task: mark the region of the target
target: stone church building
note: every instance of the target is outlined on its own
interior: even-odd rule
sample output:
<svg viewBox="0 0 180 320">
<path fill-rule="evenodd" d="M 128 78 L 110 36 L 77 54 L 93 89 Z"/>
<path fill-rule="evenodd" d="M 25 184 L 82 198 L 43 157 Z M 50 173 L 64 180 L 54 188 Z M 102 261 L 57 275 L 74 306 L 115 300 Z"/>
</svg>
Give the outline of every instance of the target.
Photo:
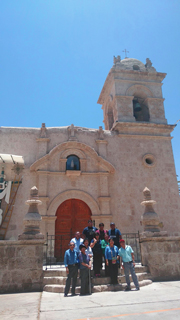
<svg viewBox="0 0 180 320">
<path fill-rule="evenodd" d="M 20 175 L 22 180 L 14 200 L 10 218 L 5 228 L 1 222 L 0 233 L 3 238 L 16 240 L 23 229 L 23 218 L 27 210 L 25 202 L 29 197 L 29 191 L 32 186 L 37 186 L 42 204 L 39 208 L 42 219 L 41 227 L 43 235 L 47 233 L 53 236 L 78 231 L 82 232 L 83 228 L 87 226 L 87 220 L 91 218 L 97 227 L 100 222 L 104 222 L 107 229 L 113 220 L 122 233 L 136 233 L 143 230 L 140 222 L 143 209 L 141 205 L 143 198 L 143 189 L 147 186 L 151 191 L 152 198 L 157 202 L 155 209 L 164 225 L 163 229 L 171 233 L 180 232 L 180 202 L 170 135 L 175 126 L 167 124 L 164 110 L 162 90 L 162 82 L 166 75 L 165 73 L 157 72 L 150 60 L 146 58 L 146 65 L 137 59 L 127 58 L 123 60 L 119 56 L 114 58 L 114 64 L 108 74 L 98 100 L 98 104 L 102 105 L 104 128 L 92 129 L 73 126 L 47 128 L 43 122 L 42 128 L 22 128 L 0 127 L 0 170 L 6 175 L 0 181 L 16 181 Z M 24 160 L 19 165 L 19 176 L 14 166 L 18 167 L 18 161 L 3 161 L 3 155 L 18 155 Z M 3 197 L 1 205 L 3 216 L 8 205 Z M 55 257 L 58 250 L 58 240 L 55 246 Z"/>
</svg>

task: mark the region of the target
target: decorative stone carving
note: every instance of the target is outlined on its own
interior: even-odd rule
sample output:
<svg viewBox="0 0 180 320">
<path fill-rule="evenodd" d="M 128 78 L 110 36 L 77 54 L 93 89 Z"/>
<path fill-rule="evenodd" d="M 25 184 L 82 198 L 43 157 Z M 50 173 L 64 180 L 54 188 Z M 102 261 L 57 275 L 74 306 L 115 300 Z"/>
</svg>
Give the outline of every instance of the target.
<svg viewBox="0 0 180 320">
<path fill-rule="evenodd" d="M 46 123 L 42 123 L 40 134 L 40 138 L 46 138 L 47 136 L 47 130 L 45 124 Z"/>
<path fill-rule="evenodd" d="M 40 223 L 42 219 L 42 218 L 38 211 L 38 205 L 40 205 L 43 203 L 39 199 L 37 186 L 36 188 L 35 186 L 31 188 L 30 193 L 30 200 L 27 200 L 26 203 L 29 207 L 28 213 L 25 216 L 23 220 L 24 224 L 24 231 L 22 235 L 19 235 L 18 239 L 21 240 L 22 240 L 43 239 L 44 237 L 40 232 Z"/>
<path fill-rule="evenodd" d="M 144 229 L 144 231 L 156 232 L 160 232 L 160 228 L 164 227 L 163 226 L 162 222 L 160 223 L 158 215 L 154 210 L 153 205 L 156 204 L 156 201 L 152 200 L 150 191 L 146 186 L 145 189 L 143 191 L 144 196 L 144 200 L 140 204 L 145 206 L 145 211 L 142 217 L 141 218 L 141 224 L 143 225 Z"/>
<path fill-rule="evenodd" d="M 116 65 L 116 63 L 120 63 L 121 59 L 120 55 L 119 54 L 116 58 L 114 55 L 113 60 L 114 65 Z"/>
<path fill-rule="evenodd" d="M 156 70 L 153 66 L 152 68 L 152 63 L 150 59 L 148 58 L 146 58 L 146 62 L 145 66 L 147 69 L 147 70 L 151 72 L 156 71 Z"/>
<path fill-rule="evenodd" d="M 145 67 L 147 68 L 152 67 L 152 63 L 150 59 L 148 58 L 146 58 L 146 62 Z"/>
<path fill-rule="evenodd" d="M 104 131 L 102 127 L 103 126 L 99 126 L 98 135 L 100 140 L 103 140 L 104 138 Z"/>
<path fill-rule="evenodd" d="M 69 138 L 70 141 L 74 141 L 78 139 L 75 137 L 75 131 L 76 131 L 73 124 L 71 124 L 71 125 L 68 129 L 70 135 Z"/>
</svg>

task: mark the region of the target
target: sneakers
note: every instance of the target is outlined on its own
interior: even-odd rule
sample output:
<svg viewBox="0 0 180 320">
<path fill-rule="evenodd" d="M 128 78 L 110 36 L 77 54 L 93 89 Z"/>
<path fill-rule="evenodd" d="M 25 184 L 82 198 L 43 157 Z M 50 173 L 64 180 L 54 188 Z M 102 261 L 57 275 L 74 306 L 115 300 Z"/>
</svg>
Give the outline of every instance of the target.
<svg viewBox="0 0 180 320">
<path fill-rule="evenodd" d="M 67 294 L 64 294 L 64 297 L 67 297 Z"/>
<path fill-rule="evenodd" d="M 127 286 L 126 285 L 125 291 L 131 291 L 131 287 Z"/>
<path fill-rule="evenodd" d="M 134 289 L 136 290 L 134 291 L 137 291 L 141 289 L 138 287 Z"/>
</svg>

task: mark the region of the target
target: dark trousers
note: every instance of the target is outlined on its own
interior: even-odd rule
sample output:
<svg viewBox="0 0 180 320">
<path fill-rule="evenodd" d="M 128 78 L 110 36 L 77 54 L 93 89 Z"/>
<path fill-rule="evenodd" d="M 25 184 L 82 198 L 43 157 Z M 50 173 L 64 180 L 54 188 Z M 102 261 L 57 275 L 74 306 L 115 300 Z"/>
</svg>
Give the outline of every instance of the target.
<svg viewBox="0 0 180 320">
<path fill-rule="evenodd" d="M 118 283 L 117 279 L 118 271 L 118 264 L 116 263 L 117 264 L 112 264 L 112 260 L 108 260 L 109 264 L 109 271 L 111 279 L 111 284 L 116 284 Z"/>
<path fill-rule="evenodd" d="M 73 266 L 69 265 L 68 264 L 69 273 L 66 281 L 65 292 L 63 293 L 68 294 L 70 288 L 71 282 L 71 277 L 72 279 L 72 286 L 71 293 L 74 294 L 75 294 L 75 289 L 77 281 L 78 269 L 78 265 Z"/>
<path fill-rule="evenodd" d="M 99 274 L 100 274 L 100 271 L 102 267 L 102 254 L 100 253 L 93 253 L 93 267 L 94 275 Z"/>
<path fill-rule="evenodd" d="M 81 283 L 81 289 L 80 294 L 83 295 L 89 294 L 89 269 L 87 268 L 83 269 L 80 269 Z"/>
</svg>

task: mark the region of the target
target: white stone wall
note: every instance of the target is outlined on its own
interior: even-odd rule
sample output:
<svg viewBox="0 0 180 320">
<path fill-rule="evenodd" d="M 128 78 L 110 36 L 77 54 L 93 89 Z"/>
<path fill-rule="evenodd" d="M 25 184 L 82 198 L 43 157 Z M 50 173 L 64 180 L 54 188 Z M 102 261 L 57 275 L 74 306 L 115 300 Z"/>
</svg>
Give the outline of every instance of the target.
<svg viewBox="0 0 180 320">
<path fill-rule="evenodd" d="M 84 128 L 75 128 L 75 136 L 77 141 L 71 141 L 72 146 L 75 145 L 74 150 L 78 150 L 77 146 L 77 142 L 81 143 L 81 152 L 84 152 L 86 158 L 84 168 L 80 175 L 75 177 L 68 176 L 59 164 L 61 154 L 63 150 L 61 150 L 49 157 L 48 161 L 40 164 L 38 170 L 44 170 L 49 172 L 40 175 L 34 170 L 30 171 L 30 167 L 38 158 L 38 143 L 47 143 L 47 152 L 49 153 L 56 145 L 60 145 L 68 140 L 69 137 L 68 128 L 53 128 L 47 129 L 47 135 L 50 142 L 40 142 L 36 141 L 40 133 L 40 129 L 0 128 L 1 133 L 0 146 L 1 153 L 7 153 L 20 155 L 24 156 L 25 162 L 25 168 L 23 174 L 23 182 L 19 189 L 7 234 L 7 239 L 16 239 L 23 229 L 23 218 L 27 210 L 25 203 L 29 196 L 29 190 L 33 185 L 37 185 L 43 205 L 39 207 L 40 212 L 43 216 L 50 215 L 51 219 L 47 220 L 43 220 L 42 227 L 43 234 L 50 228 L 53 233 L 54 227 L 56 210 L 55 209 L 59 201 L 63 201 L 63 192 L 74 192 L 78 191 L 80 198 L 88 204 L 92 210 L 93 217 L 96 221 L 96 226 L 100 221 L 104 221 L 107 229 L 111 220 L 115 221 L 118 228 L 124 233 L 141 231 L 140 219 L 144 209 L 140 204 L 143 199 L 143 190 L 146 185 L 151 191 L 152 199 L 156 200 L 157 204 L 154 208 L 164 225 L 164 230 L 171 232 L 180 231 L 180 221 L 179 217 L 180 209 L 180 203 L 170 137 L 161 136 L 127 135 L 120 135 L 116 132 L 104 131 L 104 138 L 102 143 L 97 142 L 99 138 L 98 130 L 92 130 Z M 155 161 L 155 165 L 151 167 L 146 166 L 142 159 L 145 154 L 153 154 Z M 108 163 L 114 167 L 114 173 L 111 173 L 109 168 Z M 11 170 L 8 169 L 7 180 L 12 174 Z M 97 157 L 93 150 L 97 151 Z M 56 204 L 53 202 L 56 197 Z M 83 147 L 82 143 L 87 146 Z"/>
</svg>

